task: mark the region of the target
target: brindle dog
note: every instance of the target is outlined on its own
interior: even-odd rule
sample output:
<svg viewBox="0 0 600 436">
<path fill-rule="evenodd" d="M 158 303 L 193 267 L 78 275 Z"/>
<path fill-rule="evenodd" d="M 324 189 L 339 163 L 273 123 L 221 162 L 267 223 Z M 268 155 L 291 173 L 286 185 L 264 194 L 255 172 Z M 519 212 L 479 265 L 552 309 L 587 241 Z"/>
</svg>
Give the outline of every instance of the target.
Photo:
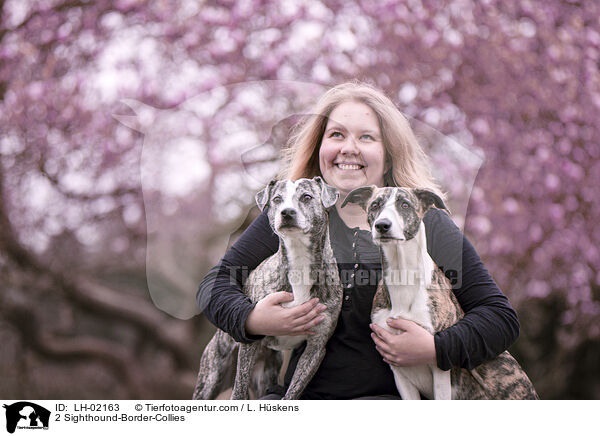
<svg viewBox="0 0 600 436">
<path fill-rule="evenodd" d="M 370 186 L 356 189 L 348 195 L 342 207 L 350 202 L 359 204 L 367 213 L 374 241 L 381 248 L 383 271 L 383 279 L 378 288 L 373 302 L 372 322 L 396 334 L 385 322 L 390 317 L 407 319 L 415 322 L 433 334 L 453 325 L 465 315 L 455 298 L 450 282 L 444 274 L 433 262 L 427 251 L 427 243 L 422 219 L 426 212 L 434 206 L 441 209 L 446 209 L 442 199 L 429 190 Z M 480 365 L 472 370 L 456 368 L 444 372 L 435 365 L 406 367 L 391 366 L 399 392 L 404 399 L 420 399 L 421 394 L 430 399 L 538 399 L 537 393 L 524 371 L 513 357 L 506 351 L 497 357 Z"/>
<path fill-rule="evenodd" d="M 273 181 L 255 197 L 261 211 L 267 206 L 270 224 L 280 241 L 279 250 L 256 268 L 249 276 L 244 287 L 244 292 L 254 303 L 274 292 L 285 291 L 294 293 L 294 300 L 281 306 L 294 307 L 316 297 L 327 307 L 321 314 L 325 319 L 311 329 L 314 335 L 268 337 L 249 344 L 239 344 L 237 370 L 231 399 L 246 399 L 252 382 L 258 397 L 262 396 L 267 388 L 275 384 L 281 361 L 279 351 L 294 349 L 305 340 L 307 345 L 297 365 L 289 387 L 283 399 L 298 399 L 318 368 L 325 354 L 325 346 L 336 326 L 341 305 L 342 289 L 337 266 L 330 243 L 327 209 L 335 204 L 339 195 L 336 189 L 325 184 L 319 176 L 312 179 L 300 179 L 296 181 Z M 194 398 L 214 397 L 216 387 L 223 378 L 237 344 L 224 332 L 218 331 L 207 347 L 202 357 L 196 390 Z"/>
</svg>

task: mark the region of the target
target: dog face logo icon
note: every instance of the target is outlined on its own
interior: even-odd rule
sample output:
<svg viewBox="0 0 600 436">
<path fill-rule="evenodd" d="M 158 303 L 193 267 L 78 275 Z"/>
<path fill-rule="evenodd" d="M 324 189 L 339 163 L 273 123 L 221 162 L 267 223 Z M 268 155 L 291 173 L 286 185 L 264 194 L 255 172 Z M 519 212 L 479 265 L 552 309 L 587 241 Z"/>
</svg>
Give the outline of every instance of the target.
<svg viewBox="0 0 600 436">
<path fill-rule="evenodd" d="M 9 405 L 2 405 L 6 410 L 6 428 L 9 433 L 14 433 L 16 428 L 33 429 L 47 429 L 49 425 L 50 411 L 34 403 L 22 401 Z"/>
</svg>

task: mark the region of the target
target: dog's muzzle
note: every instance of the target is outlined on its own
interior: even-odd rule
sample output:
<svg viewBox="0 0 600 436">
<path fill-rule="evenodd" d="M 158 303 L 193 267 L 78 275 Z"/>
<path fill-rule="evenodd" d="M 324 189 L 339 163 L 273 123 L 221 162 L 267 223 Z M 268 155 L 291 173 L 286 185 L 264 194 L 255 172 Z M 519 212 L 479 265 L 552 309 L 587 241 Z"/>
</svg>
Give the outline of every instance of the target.
<svg viewBox="0 0 600 436">
<path fill-rule="evenodd" d="M 297 211 L 292 208 L 286 208 L 280 211 L 280 220 L 279 229 L 292 228 L 298 228 L 297 217 Z"/>
<path fill-rule="evenodd" d="M 384 218 L 376 222 L 374 226 L 378 233 L 383 236 L 387 235 L 387 234 L 390 229 L 392 225 L 391 221 L 388 219 Z"/>
<path fill-rule="evenodd" d="M 402 235 L 394 235 L 394 232 L 391 231 L 392 227 L 392 222 L 387 218 L 381 218 L 374 223 L 375 234 L 373 236 L 374 240 L 377 240 L 381 242 L 392 241 L 404 241 L 406 238 Z"/>
<path fill-rule="evenodd" d="M 286 208 L 281 211 L 281 215 L 283 220 L 293 219 L 295 218 L 297 214 L 295 209 L 290 208 Z"/>
</svg>

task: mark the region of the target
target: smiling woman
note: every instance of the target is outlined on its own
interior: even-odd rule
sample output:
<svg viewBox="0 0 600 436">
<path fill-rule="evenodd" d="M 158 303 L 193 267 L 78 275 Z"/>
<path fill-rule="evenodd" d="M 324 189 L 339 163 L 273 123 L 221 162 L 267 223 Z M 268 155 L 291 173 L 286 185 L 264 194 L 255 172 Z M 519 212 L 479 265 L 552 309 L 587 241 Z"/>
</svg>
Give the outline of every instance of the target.
<svg viewBox="0 0 600 436">
<path fill-rule="evenodd" d="M 378 119 L 373 110 L 366 104 L 354 101 L 349 101 L 341 104 L 333 110 L 328 120 L 319 151 L 319 162 L 322 175 L 326 182 L 337 187 L 344 198 L 352 189 L 362 186 L 371 185 L 383 186 L 383 176 L 386 169 L 386 155 L 381 136 Z"/>
<path fill-rule="evenodd" d="M 335 331 L 327 344 L 325 357 L 300 399 L 399 398 L 390 365 L 405 366 L 433 364 L 444 370 L 457 366 L 470 369 L 503 352 L 517 338 L 519 326 L 516 314 L 483 265 L 474 249 L 446 213 L 434 208 L 423 217 L 427 241 L 427 253 L 452 281 L 454 293 L 466 316 L 454 325 L 433 335 L 414 322 L 389 318 L 386 323 L 402 333 L 394 335 L 370 324 L 371 307 L 381 274 L 380 252 L 373 242 L 365 211 L 357 203 L 341 208 L 343 201 L 352 189 L 367 185 L 425 188 L 444 198 L 429 169 L 429 163 L 407 120 L 382 92 L 366 84 L 354 82 L 339 85 L 326 92 L 317 103 L 312 113 L 298 124 L 288 142 L 285 154 L 286 169 L 281 177 L 293 180 L 318 176 L 340 191 L 340 201 L 329 210 L 329 226 L 332 247 L 343 287 L 342 306 Z M 289 292 L 276 292 L 253 304 L 242 292 L 246 276 L 238 273 L 251 271 L 279 248 L 279 239 L 270 228 L 267 216 L 263 211 L 200 284 L 198 301 L 208 319 L 239 342 L 252 342 L 265 336 L 309 334 L 321 321 L 325 306 L 314 299 L 291 309 L 281 305 L 294 299 Z M 281 392 L 286 391 L 303 350 L 301 345 L 292 355 Z M 281 398 L 275 389 L 269 399 Z"/>
<path fill-rule="evenodd" d="M 367 84 L 358 82 L 349 82 L 337 86 L 326 92 L 313 108 L 312 114 L 297 125 L 284 151 L 285 169 L 281 177 L 290 179 L 309 178 L 319 175 L 328 181 L 324 173 L 333 162 L 331 153 L 346 154 L 348 158 L 355 156 L 350 162 L 365 166 L 370 162 L 356 161 L 373 155 L 370 149 L 378 149 L 377 145 L 382 145 L 385 154 L 383 164 L 383 184 L 390 186 L 421 187 L 430 189 L 445 199 L 441 190 L 431 174 L 428 157 L 423 151 L 407 119 L 381 91 Z M 354 139 L 355 149 L 348 148 L 350 139 Z M 344 156 L 334 156 L 343 164 Z M 358 177 L 355 172 L 351 177 Z M 329 146 L 338 143 L 337 147 Z M 373 174 L 379 171 L 368 171 Z M 341 145 L 347 146 L 342 150 Z"/>
</svg>

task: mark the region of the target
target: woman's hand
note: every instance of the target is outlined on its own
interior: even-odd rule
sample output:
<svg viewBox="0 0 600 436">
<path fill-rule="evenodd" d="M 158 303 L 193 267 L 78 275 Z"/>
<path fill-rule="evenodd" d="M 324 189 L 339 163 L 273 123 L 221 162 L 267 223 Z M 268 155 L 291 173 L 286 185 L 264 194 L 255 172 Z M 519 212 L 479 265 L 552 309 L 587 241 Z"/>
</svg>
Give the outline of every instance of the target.
<svg viewBox="0 0 600 436">
<path fill-rule="evenodd" d="M 369 325 L 373 331 L 371 335 L 376 345 L 376 348 L 383 357 L 386 363 L 396 366 L 413 366 L 431 364 L 436 364 L 436 356 L 434 338 L 432 334 L 414 322 L 402 319 L 388 318 L 387 322 L 390 327 L 399 330 L 399 333 L 394 334 L 374 324 Z"/>
<path fill-rule="evenodd" d="M 298 306 L 287 308 L 280 306 L 281 303 L 293 301 L 294 299 L 292 292 L 281 291 L 267 296 L 259 301 L 248 315 L 245 326 L 247 334 L 256 335 L 278 336 L 287 335 L 291 336 L 313 334 L 315 334 L 309 330 L 323 320 L 324 316 L 320 315 L 327 307 L 322 304 L 318 304 L 318 299 L 314 298 Z"/>
</svg>

